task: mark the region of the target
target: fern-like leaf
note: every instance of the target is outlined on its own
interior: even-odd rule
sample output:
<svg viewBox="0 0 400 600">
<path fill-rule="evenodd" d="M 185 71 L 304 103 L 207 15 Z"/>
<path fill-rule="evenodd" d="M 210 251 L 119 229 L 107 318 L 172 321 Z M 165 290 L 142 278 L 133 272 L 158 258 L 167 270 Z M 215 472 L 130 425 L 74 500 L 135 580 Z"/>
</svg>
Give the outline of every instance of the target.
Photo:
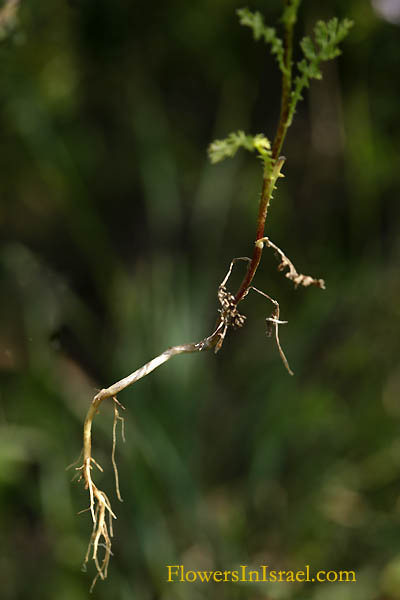
<svg viewBox="0 0 400 600">
<path fill-rule="evenodd" d="M 291 124 L 297 103 L 302 99 L 302 92 L 305 87 L 308 87 L 311 79 L 322 79 L 322 74 L 320 68 L 320 63 L 324 61 L 330 60 L 341 54 L 339 47 L 340 42 L 346 37 L 353 24 L 352 20 L 346 19 L 339 21 L 336 17 L 327 22 L 318 21 L 314 29 L 315 42 L 308 36 L 303 38 L 300 44 L 303 52 L 304 58 L 297 65 L 299 74 L 295 79 L 289 110 L 288 125 Z"/>
<path fill-rule="evenodd" d="M 266 167 L 269 162 L 271 153 L 271 148 L 270 141 L 262 134 L 258 134 L 254 136 L 247 135 L 242 131 L 230 133 L 226 138 L 217 140 L 211 143 L 208 149 L 208 153 L 210 160 L 213 164 L 217 163 L 227 158 L 233 157 L 240 148 L 243 148 L 251 152 L 256 151 Z"/>
<path fill-rule="evenodd" d="M 251 28 L 253 32 L 253 36 L 256 41 L 262 39 L 271 46 L 271 52 L 276 58 L 282 72 L 285 72 L 284 57 L 284 52 L 282 40 L 278 37 L 274 28 L 265 26 L 264 19 L 260 12 L 252 12 L 247 8 L 237 9 L 237 14 L 239 17 L 240 24 Z"/>
</svg>

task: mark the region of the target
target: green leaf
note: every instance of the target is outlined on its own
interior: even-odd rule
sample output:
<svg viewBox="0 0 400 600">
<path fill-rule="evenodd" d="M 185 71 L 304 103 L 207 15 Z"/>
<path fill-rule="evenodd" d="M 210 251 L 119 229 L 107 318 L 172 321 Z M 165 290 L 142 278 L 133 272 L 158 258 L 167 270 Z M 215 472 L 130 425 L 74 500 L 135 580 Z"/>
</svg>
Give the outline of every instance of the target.
<svg viewBox="0 0 400 600">
<path fill-rule="evenodd" d="M 297 65 L 299 74 L 295 79 L 290 102 L 288 121 L 289 126 L 292 121 L 298 101 L 302 99 L 302 92 L 305 87 L 308 87 L 311 79 L 322 79 L 322 74 L 320 68 L 320 62 L 330 60 L 338 56 L 341 52 L 338 46 L 348 33 L 353 24 L 348 18 L 340 22 L 336 17 L 327 22 L 318 21 L 314 28 L 314 33 L 315 43 L 308 36 L 303 38 L 300 44 L 304 57 Z"/>
<path fill-rule="evenodd" d="M 211 143 L 208 149 L 208 153 L 210 160 L 213 164 L 218 163 L 226 158 L 233 157 L 240 147 L 252 152 L 255 150 L 262 159 L 265 165 L 269 161 L 271 153 L 271 148 L 270 141 L 262 134 L 258 134 L 254 136 L 246 135 L 242 130 L 231 134 L 224 139 L 216 140 Z"/>
<path fill-rule="evenodd" d="M 274 28 L 265 26 L 264 19 L 260 12 L 252 12 L 247 8 L 237 9 L 240 24 L 251 28 L 253 32 L 253 36 L 255 40 L 263 39 L 268 44 L 271 46 L 271 53 L 276 56 L 280 68 L 282 72 L 286 71 L 284 63 L 284 52 L 282 40 L 278 37 Z"/>
<path fill-rule="evenodd" d="M 271 145 L 268 139 L 262 134 L 257 134 L 253 139 L 253 147 L 254 147 L 261 157 L 265 157 L 270 156 L 271 152 Z"/>
<path fill-rule="evenodd" d="M 301 47 L 304 55 L 308 60 L 312 60 L 316 56 L 316 52 L 314 44 L 312 40 L 308 37 L 305 37 L 301 40 L 300 45 Z"/>
</svg>

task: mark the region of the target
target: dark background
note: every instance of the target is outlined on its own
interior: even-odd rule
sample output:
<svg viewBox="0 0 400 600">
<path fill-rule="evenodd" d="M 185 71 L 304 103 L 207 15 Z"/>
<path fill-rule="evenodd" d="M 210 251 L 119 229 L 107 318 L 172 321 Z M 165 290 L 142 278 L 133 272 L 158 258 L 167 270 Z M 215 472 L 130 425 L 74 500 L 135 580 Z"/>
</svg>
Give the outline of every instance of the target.
<svg viewBox="0 0 400 600">
<path fill-rule="evenodd" d="M 338 60 L 324 67 L 324 81 L 314 83 L 299 107 L 284 148 L 287 161 L 270 209 L 267 232 L 302 272 L 326 278 L 327 290 L 295 289 L 276 269 L 276 259 L 266 251 L 254 284 L 280 301 L 282 317 L 290 322 L 281 329 L 281 341 L 296 376 L 287 375 L 273 342 L 265 337 L 265 318 L 272 310 L 260 296 L 248 297 L 240 308 L 248 317 L 245 329 L 229 335 L 220 354 L 179 356 L 122 394 L 128 441 L 117 449 L 123 505 L 115 499 L 111 459 L 112 408 L 104 403 L 94 426 L 94 456 L 106 470 L 97 480 L 108 493 L 118 516 L 108 581 L 97 583 L 92 598 L 156 600 L 245 599 L 363 600 L 400 598 L 400 311 L 399 246 L 400 130 L 400 29 L 376 10 L 393 6 L 400 13 L 399 2 L 387 0 L 306 0 L 300 12 L 296 41 L 320 18 L 348 16 L 356 22 Z M 155 1 L 44 0 L 22 3 L 17 26 L 0 44 L 0 217 L 2 240 L 0 255 L 0 384 L 0 578 L 2 599 L 86 599 L 94 571 L 80 572 L 90 531 L 90 514 L 76 514 L 88 505 L 87 494 L 64 468 L 79 455 L 83 419 L 95 390 L 115 382 L 172 344 L 199 340 L 213 331 L 218 305 L 215 293 L 232 257 L 251 254 L 261 181 L 260 162 L 245 152 L 221 165 L 209 166 L 205 149 L 211 140 L 238 129 L 274 136 L 279 111 L 280 84 L 277 66 L 262 42 L 253 43 L 249 29 L 240 27 L 234 12 L 244 4 L 238 0 Z M 188 568 L 230 570 L 241 564 L 266 564 L 278 569 L 356 570 L 357 584 L 166 584 L 166 565 L 183 564 Z M 281 2 L 253 0 L 248 7 L 264 11 L 269 24 L 278 24 Z M 239 264 L 229 284 L 234 291 L 245 267 Z"/>
</svg>

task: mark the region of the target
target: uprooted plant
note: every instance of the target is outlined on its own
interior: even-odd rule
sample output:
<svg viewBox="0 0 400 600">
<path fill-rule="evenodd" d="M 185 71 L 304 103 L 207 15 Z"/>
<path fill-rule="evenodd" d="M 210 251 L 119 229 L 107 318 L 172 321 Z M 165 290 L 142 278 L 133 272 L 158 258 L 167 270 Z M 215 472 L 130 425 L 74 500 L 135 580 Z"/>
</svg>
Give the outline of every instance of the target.
<svg viewBox="0 0 400 600">
<path fill-rule="evenodd" d="M 279 338 L 279 326 L 287 322 L 281 320 L 279 302 L 255 287 L 252 283 L 265 247 L 273 250 L 279 261 L 278 269 L 296 286 L 325 288 L 324 280 L 299 273 L 284 252 L 264 234 L 266 219 L 271 199 L 285 162 L 281 149 L 295 112 L 296 107 L 311 79 L 321 79 L 320 64 L 340 54 L 339 43 L 344 39 L 352 25 L 351 21 L 334 18 L 326 22 L 318 21 L 314 29 L 314 39 L 305 36 L 300 43 L 303 57 L 297 64 L 297 75 L 293 78 L 293 32 L 297 17 L 300 0 L 284 0 L 282 19 L 284 34 L 283 39 L 279 38 L 274 28 L 267 27 L 261 14 L 247 9 L 241 9 L 237 11 L 241 25 L 250 27 L 256 40 L 262 39 L 268 44 L 278 63 L 282 76 L 281 106 L 278 126 L 272 146 L 265 134 L 247 135 L 242 131 L 230 134 L 224 139 L 214 141 L 209 147 L 209 157 L 212 163 L 216 163 L 228 157 L 233 157 L 240 147 L 257 154 L 262 164 L 262 188 L 252 258 L 242 257 L 233 259 L 226 275 L 216 291 L 220 305 L 218 319 L 214 331 L 199 342 L 179 345 L 169 348 L 126 377 L 97 393 L 92 400 L 84 422 L 82 464 L 76 468 L 89 494 L 89 509 L 93 526 L 84 565 L 93 560 L 97 571 L 92 586 L 98 578 L 105 579 L 111 555 L 112 522 L 116 517 L 107 494 L 98 488 L 92 476 L 93 467 L 101 468 L 92 455 L 92 427 L 94 418 L 104 400 L 111 399 L 114 407 L 112 458 L 117 498 L 121 499 L 115 455 L 117 423 L 123 421 L 119 411 L 122 406 L 117 399 L 117 395 L 126 388 L 151 372 L 174 356 L 185 353 L 202 352 L 213 349 L 216 354 L 221 348 L 229 328 L 240 328 L 244 325 L 246 317 L 238 312 L 238 305 L 252 290 L 264 296 L 272 306 L 271 314 L 266 318 L 267 334 L 274 337 L 280 357 L 289 374 L 293 374 L 281 346 Z M 248 261 L 247 271 L 236 293 L 232 293 L 226 288 L 234 263 L 240 260 Z"/>
</svg>

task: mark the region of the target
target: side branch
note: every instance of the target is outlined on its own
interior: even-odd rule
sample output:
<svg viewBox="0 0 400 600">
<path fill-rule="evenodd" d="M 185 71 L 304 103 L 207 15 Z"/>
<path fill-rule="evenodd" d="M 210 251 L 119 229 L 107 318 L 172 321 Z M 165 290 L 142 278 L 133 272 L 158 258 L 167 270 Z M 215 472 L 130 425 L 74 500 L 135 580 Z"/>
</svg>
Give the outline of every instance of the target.
<svg viewBox="0 0 400 600">
<path fill-rule="evenodd" d="M 273 243 L 268 237 L 263 237 L 255 241 L 255 246 L 261 250 L 265 244 L 268 247 L 273 248 L 281 261 L 278 266 L 278 270 L 281 271 L 288 269 L 285 276 L 293 282 L 296 289 L 299 285 L 306 287 L 313 285 L 321 289 L 325 289 L 325 281 L 322 279 L 317 279 L 307 275 L 299 274 L 293 264 L 280 248 Z"/>
</svg>

